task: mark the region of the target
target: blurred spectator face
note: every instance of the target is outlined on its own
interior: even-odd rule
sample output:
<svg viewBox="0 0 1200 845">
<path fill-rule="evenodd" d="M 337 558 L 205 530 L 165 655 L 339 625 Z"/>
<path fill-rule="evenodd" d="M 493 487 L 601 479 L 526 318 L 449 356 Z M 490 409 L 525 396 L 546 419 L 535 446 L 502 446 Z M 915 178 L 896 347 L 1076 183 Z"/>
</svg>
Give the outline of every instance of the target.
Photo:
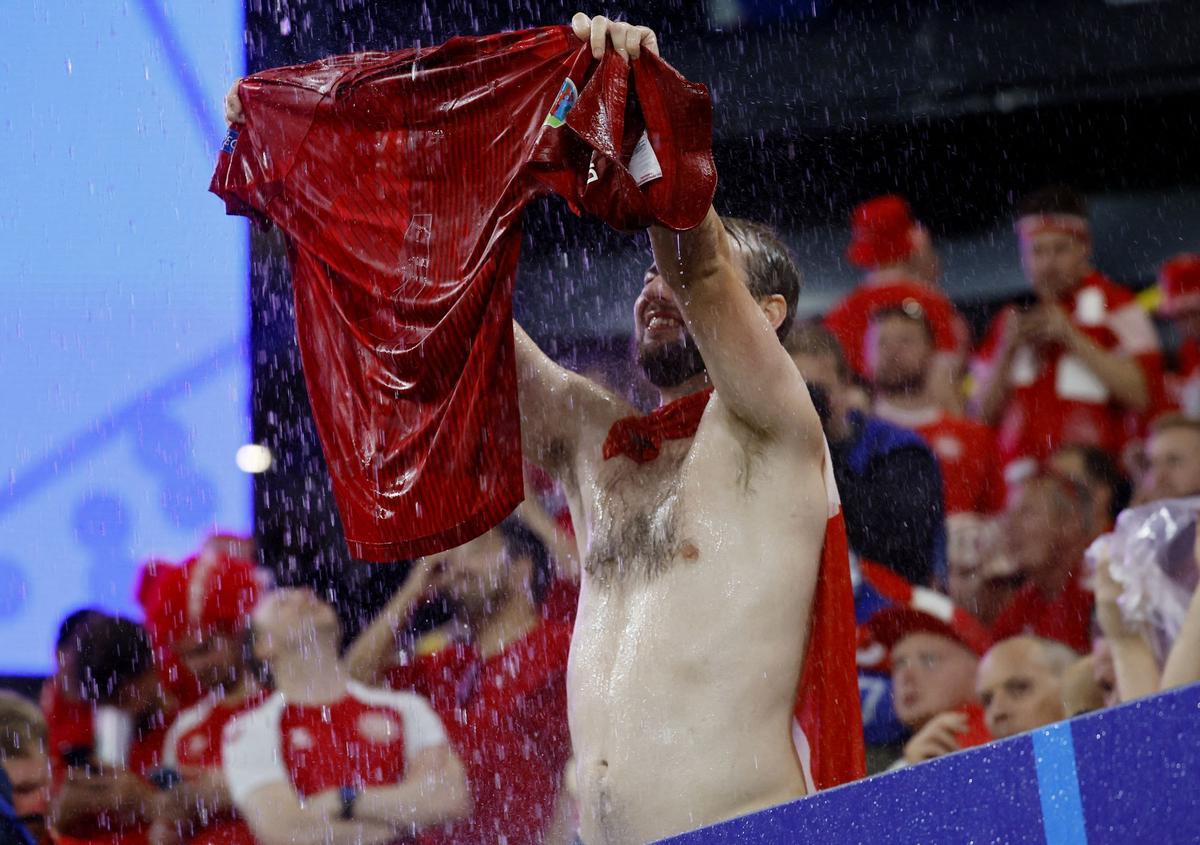
<svg viewBox="0 0 1200 845">
<path fill-rule="evenodd" d="M 495 529 L 463 545 L 442 554 L 439 561 L 444 568 L 439 582 L 446 595 L 476 615 L 491 611 L 517 590 L 523 590 L 532 599 L 530 589 L 531 565 L 528 560 L 515 561 L 508 552 L 501 532 Z"/>
<path fill-rule="evenodd" d="M 811 355 L 802 353 L 793 355 L 793 359 L 811 393 L 815 387 L 817 396 L 822 397 L 826 404 L 825 410 L 818 406 L 818 412 L 822 414 L 822 422 L 826 424 L 830 420 L 845 420 L 849 411 L 848 386 L 841 376 L 836 359 L 830 355 Z"/>
<path fill-rule="evenodd" d="M 184 636 L 171 645 L 185 666 L 198 680 L 205 690 L 218 690 L 236 686 L 242 676 L 245 666 L 241 636 L 211 629 L 199 634 L 193 633 Z"/>
<path fill-rule="evenodd" d="M 1038 642 L 1032 638 L 1018 637 L 1000 643 L 992 648 L 980 663 L 977 681 L 978 696 L 985 712 L 985 720 L 992 736 L 1001 739 L 1046 725 L 1065 718 L 1061 679 L 1042 656 Z"/>
<path fill-rule="evenodd" d="M 1020 250 L 1023 269 L 1035 292 L 1043 301 L 1053 301 L 1071 292 L 1077 284 L 1090 270 L 1090 246 L 1074 236 L 1059 232 L 1041 232 L 1035 235 L 1020 238 Z"/>
<path fill-rule="evenodd" d="M 260 601 L 252 616 L 255 635 L 255 648 L 260 658 L 269 660 L 275 654 L 298 651 L 315 642 L 336 643 L 341 632 L 335 610 L 308 588 L 286 588 L 272 591 Z"/>
<path fill-rule="evenodd" d="M 1001 549 L 1001 526 L 997 520 L 969 512 L 949 515 L 946 520 L 948 573 L 947 592 L 954 603 L 971 613 L 986 625 L 991 623 L 1020 587 L 1021 577 Z"/>
<path fill-rule="evenodd" d="M 40 749 L 35 750 L 31 749 L 31 753 L 21 757 L 9 756 L 3 759 L 3 767 L 13 786 L 13 806 L 17 815 L 31 820 L 35 817 L 44 818 L 49 809 L 51 782 L 50 766 L 48 756 Z"/>
<path fill-rule="evenodd" d="M 1017 571 L 1026 576 L 1043 572 L 1053 567 L 1074 565 L 1084 527 L 1059 503 L 1053 480 L 1036 478 L 1019 485 L 1010 496 L 1004 519 L 1006 551 Z"/>
<path fill-rule="evenodd" d="M 897 642 L 891 649 L 891 664 L 895 709 L 900 721 L 911 729 L 918 729 L 934 716 L 974 699 L 973 685 L 978 659 L 969 650 L 953 640 L 931 633 L 919 632 L 910 634 Z"/>
<path fill-rule="evenodd" d="M 1088 490 L 1091 503 L 1091 523 L 1097 536 L 1105 527 L 1110 525 L 1115 492 L 1101 480 L 1095 478 L 1089 473 L 1083 453 L 1079 448 L 1069 446 L 1060 449 L 1050 457 L 1050 470 Z"/>
<path fill-rule="evenodd" d="M 927 330 L 919 321 L 894 314 L 874 320 L 866 336 L 868 368 L 877 389 L 884 393 L 917 393 L 924 389 L 928 371 L 933 359 L 934 346 Z"/>
<path fill-rule="evenodd" d="M 1147 443 L 1148 470 L 1142 480 L 1145 490 L 1139 498 L 1144 501 L 1200 495 L 1200 430 L 1182 425 L 1162 429 L 1153 433 Z"/>
</svg>

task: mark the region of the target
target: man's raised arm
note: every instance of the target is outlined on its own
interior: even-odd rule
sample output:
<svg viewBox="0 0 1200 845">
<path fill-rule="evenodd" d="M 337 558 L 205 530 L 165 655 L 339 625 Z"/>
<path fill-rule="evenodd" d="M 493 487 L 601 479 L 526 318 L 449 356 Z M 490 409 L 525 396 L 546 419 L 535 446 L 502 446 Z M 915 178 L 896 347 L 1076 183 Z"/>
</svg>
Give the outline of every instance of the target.
<svg viewBox="0 0 1200 845">
<path fill-rule="evenodd" d="M 744 280 L 745 271 L 716 212 L 712 210 L 697 228 L 680 233 L 661 227 L 652 227 L 650 233 L 657 267 L 674 294 L 720 400 L 730 413 L 756 432 L 769 437 L 798 437 L 818 453 L 823 449 L 821 423 L 798 370 L 780 342 L 774 329 L 782 320 L 788 306 L 781 295 L 771 295 L 756 303 Z"/>
</svg>

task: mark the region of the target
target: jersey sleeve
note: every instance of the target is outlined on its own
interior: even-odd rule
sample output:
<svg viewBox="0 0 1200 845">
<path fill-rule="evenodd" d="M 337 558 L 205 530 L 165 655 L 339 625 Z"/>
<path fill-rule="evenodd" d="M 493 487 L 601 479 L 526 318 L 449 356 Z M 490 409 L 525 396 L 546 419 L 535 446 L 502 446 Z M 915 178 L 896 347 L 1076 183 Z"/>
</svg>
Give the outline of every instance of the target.
<svg viewBox="0 0 1200 845">
<path fill-rule="evenodd" d="M 225 780 L 234 803 L 240 808 L 255 791 L 265 786 L 279 782 L 290 783 L 283 759 L 281 732 L 281 720 L 284 703 L 281 696 L 271 696 L 262 706 L 232 719 L 224 730 L 222 742 L 222 767 Z"/>
<path fill-rule="evenodd" d="M 426 700 L 415 693 L 367 687 L 357 683 L 347 685 L 352 695 L 365 703 L 391 708 L 401 715 L 404 727 L 406 753 L 413 754 L 425 749 L 448 743 L 447 736 L 441 720 Z"/>
</svg>

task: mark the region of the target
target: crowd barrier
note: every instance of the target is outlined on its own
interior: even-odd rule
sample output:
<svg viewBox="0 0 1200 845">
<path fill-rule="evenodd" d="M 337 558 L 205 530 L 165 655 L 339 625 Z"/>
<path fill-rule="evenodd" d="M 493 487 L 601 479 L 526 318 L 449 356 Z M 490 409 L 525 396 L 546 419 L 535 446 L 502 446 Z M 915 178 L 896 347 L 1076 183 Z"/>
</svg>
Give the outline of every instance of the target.
<svg viewBox="0 0 1200 845">
<path fill-rule="evenodd" d="M 915 843 L 930 845 L 973 843 L 1047 843 L 1051 845 L 1108 845 L 1200 843 L 1200 685 L 1194 685 L 899 771 L 880 775 L 794 802 L 665 840 L 672 845 L 751 845 L 755 843 L 818 843 L 824 845 Z"/>
</svg>

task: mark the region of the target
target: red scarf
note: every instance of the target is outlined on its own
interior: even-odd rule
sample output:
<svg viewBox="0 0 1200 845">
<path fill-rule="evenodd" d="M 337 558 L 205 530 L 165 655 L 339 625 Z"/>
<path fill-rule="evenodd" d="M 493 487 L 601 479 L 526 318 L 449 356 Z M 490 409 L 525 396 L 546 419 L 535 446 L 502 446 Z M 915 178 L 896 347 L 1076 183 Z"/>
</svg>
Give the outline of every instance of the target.
<svg viewBox="0 0 1200 845">
<path fill-rule="evenodd" d="M 793 740 L 810 788 L 827 789 L 865 776 L 863 737 L 855 660 L 855 633 L 853 589 L 851 585 L 845 527 L 827 450 L 823 476 L 829 508 L 819 573 L 811 611 L 809 641 L 794 708 Z M 693 437 L 712 393 L 711 388 L 672 402 L 647 415 L 622 418 L 611 427 L 602 450 L 605 460 L 623 454 L 640 464 L 656 459 L 664 440 Z"/>
<path fill-rule="evenodd" d="M 669 403 L 644 416 L 634 415 L 617 420 L 610 429 L 603 446 L 603 456 L 606 461 L 622 454 L 641 465 L 657 458 L 664 440 L 688 438 L 694 436 L 701 418 L 713 392 L 714 388 L 710 387 Z"/>
</svg>

